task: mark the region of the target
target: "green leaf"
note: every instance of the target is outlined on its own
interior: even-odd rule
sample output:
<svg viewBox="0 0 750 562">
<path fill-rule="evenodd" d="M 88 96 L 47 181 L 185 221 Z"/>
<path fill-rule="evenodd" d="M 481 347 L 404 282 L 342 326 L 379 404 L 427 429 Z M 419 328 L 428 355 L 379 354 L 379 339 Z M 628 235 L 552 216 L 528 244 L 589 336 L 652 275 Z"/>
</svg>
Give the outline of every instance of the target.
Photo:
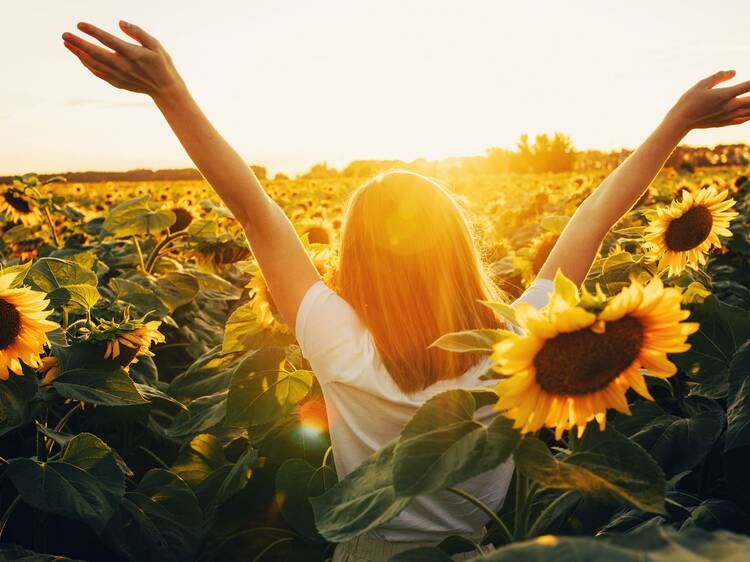
<svg viewBox="0 0 750 562">
<path fill-rule="evenodd" d="M 139 392 L 129 375 L 122 369 L 112 371 L 83 368 L 79 368 L 65 371 L 57 377 L 52 384 L 56 390 L 62 397 L 91 404 L 110 406 L 128 406 L 148 403 Z"/>
<path fill-rule="evenodd" d="M 38 379 L 35 373 L 24 371 L 22 375 L 17 375 L 9 372 L 8 379 L 0 382 L 0 436 L 30 422 L 33 417 L 32 402 L 37 394 L 38 386 Z"/>
<path fill-rule="evenodd" d="M 61 461 L 42 463 L 26 458 L 12 459 L 6 468 L 6 474 L 18 491 L 23 500 L 35 508 L 43 511 L 77 519 L 86 523 L 96 531 L 101 532 L 117 508 L 125 491 L 124 477 L 109 447 L 94 435 L 82 433 L 70 440 Z"/>
<path fill-rule="evenodd" d="M 311 498 L 316 524 L 321 536 L 332 542 L 342 542 L 352 538 L 390 520 L 403 510 L 411 502 L 411 497 L 398 497 L 395 493 L 392 476 L 394 450 L 398 440 L 393 440 L 365 461 L 356 469 L 322 495 Z"/>
<path fill-rule="evenodd" d="M 227 470 L 225 466 L 211 474 L 214 475 L 221 475 L 220 479 L 214 477 L 212 480 L 219 483 L 218 489 L 211 489 L 209 500 L 205 505 L 205 516 L 208 523 L 213 519 L 218 508 L 234 495 L 243 489 L 250 478 L 252 474 L 252 468 L 258 460 L 258 454 L 256 450 L 248 444 L 247 448 L 240 456 L 236 462 Z M 208 492 L 208 488 L 204 485 L 200 485 L 196 491 L 199 496 Z"/>
<path fill-rule="evenodd" d="M 286 359 L 282 349 L 267 348 L 250 355 L 237 366 L 232 376 L 227 399 L 227 424 L 234 427 L 244 427 L 269 423 L 281 417 L 308 395 L 313 383 L 313 374 L 309 371 L 298 370 L 293 372 L 287 372 L 280 368 Z"/>
<path fill-rule="evenodd" d="M 175 438 L 184 438 L 204 432 L 222 423 L 226 414 L 226 403 L 227 391 L 225 390 L 211 395 L 203 396 L 194 400 L 189 404 L 187 412 L 183 411 L 178 413 L 168 431 L 169 435 Z"/>
<path fill-rule="evenodd" d="M 191 223 L 187 229 L 190 238 L 195 241 L 213 240 L 217 238 L 219 233 L 218 226 L 216 219 L 196 219 Z"/>
<path fill-rule="evenodd" d="M 50 300 L 50 304 L 54 307 L 68 306 L 74 311 L 82 311 L 91 310 L 101 297 L 97 287 L 85 284 L 79 284 L 75 285 L 70 285 L 56 289 L 47 294 Z"/>
<path fill-rule="evenodd" d="M 12 544 L 4 544 L 0 546 L 0 562 L 84 562 L 77 559 L 71 559 L 63 556 L 38 553 L 28 550 L 18 545 Z"/>
<path fill-rule="evenodd" d="M 705 397 L 718 399 L 726 397 L 729 387 L 729 371 L 732 360 L 739 347 L 750 338 L 750 315 L 743 309 L 726 304 L 712 295 L 702 303 L 691 306 L 690 322 L 700 322 L 700 329 L 689 337 L 688 341 L 691 345 L 690 350 L 672 357 L 676 364 L 684 371 L 689 374 L 694 382 L 691 389 L 691 394 Z"/>
<path fill-rule="evenodd" d="M 665 483 L 664 476 L 659 466 L 645 450 L 612 428 L 600 433 L 596 427 L 589 427 L 575 452 L 562 460 L 555 458 L 544 443 L 537 438 L 526 436 L 518 445 L 514 453 L 517 468 L 530 479 L 546 487 L 567 490 L 575 490 L 600 500 L 618 503 L 625 502 L 645 511 L 664 513 Z"/>
<path fill-rule="evenodd" d="M 149 202 L 150 196 L 145 194 L 144 196 L 124 201 L 111 209 L 103 224 L 103 228 L 117 237 L 127 237 L 136 235 L 153 235 L 165 230 L 176 222 L 176 216 L 171 210 L 154 210 Z"/>
<path fill-rule="evenodd" d="M 554 288 L 553 297 L 558 297 L 571 306 L 575 306 L 579 303 L 580 299 L 578 288 L 573 282 L 564 275 L 559 268 L 555 275 L 553 283 Z"/>
<path fill-rule="evenodd" d="M 335 471 L 327 466 L 315 467 L 303 459 L 287 459 L 279 468 L 276 474 L 276 483 L 277 501 L 280 505 L 282 515 L 287 523 L 298 533 L 311 540 L 325 542 L 316 529 L 310 497 L 319 496 L 336 484 L 337 479 Z"/>
<path fill-rule="evenodd" d="M 156 295 L 166 304 L 170 312 L 180 307 L 193 301 L 199 291 L 199 282 L 190 274 L 179 272 L 170 271 L 165 275 L 157 279 Z"/>
<path fill-rule="evenodd" d="M 94 272 L 73 261 L 48 257 L 37 260 L 30 269 L 26 276 L 26 281 L 35 289 L 47 293 L 53 307 L 69 306 L 74 310 L 90 310 L 100 297 L 97 287 L 98 279 Z"/>
<path fill-rule="evenodd" d="M 514 325 L 518 325 L 515 310 L 511 305 L 504 303 L 500 302 L 484 301 L 479 301 L 484 305 L 491 309 L 498 314 L 507 321 Z"/>
<path fill-rule="evenodd" d="M 652 456 L 660 465 L 668 477 L 693 468 L 704 459 L 718 439 L 724 427 L 724 416 L 723 409 L 717 407 L 693 413 L 690 417 L 672 419 L 662 425 L 663 429 L 651 446 L 647 448 Z"/>
<path fill-rule="evenodd" d="M 235 309 L 226 321 L 222 349 L 222 353 L 240 353 L 260 348 L 273 346 L 277 347 L 286 345 L 294 342 L 294 337 L 290 334 L 279 334 L 269 333 L 258 321 L 252 302 L 246 302 Z"/>
<path fill-rule="evenodd" d="M 184 445 L 180 452 L 171 469 L 193 488 L 199 484 L 214 471 L 228 464 L 221 442 L 215 436 L 208 434 L 200 434 Z"/>
<path fill-rule="evenodd" d="M 239 299 L 242 294 L 242 289 L 238 287 L 218 276 L 210 273 L 198 270 L 191 270 L 190 274 L 196 278 L 199 284 L 201 297 L 208 299 L 233 300 Z"/>
<path fill-rule="evenodd" d="M 474 419 L 474 414 L 481 405 L 470 392 L 463 390 L 450 390 L 439 394 L 427 401 L 407 424 L 402 432 L 394 453 L 393 484 L 396 494 L 400 496 L 412 496 L 434 492 L 464 481 L 476 475 L 496 467 L 510 457 L 521 435 L 512 428 L 512 421 L 497 416 L 488 427 Z"/>
<path fill-rule="evenodd" d="M 388 562 L 452 562 L 454 559 L 444 551 L 437 547 L 417 547 L 399 553 L 389 558 Z"/>
<path fill-rule="evenodd" d="M 133 562 L 180 562 L 194 559 L 202 534 L 203 516 L 197 498 L 188 485 L 176 475 L 166 470 L 154 469 L 146 474 L 135 491 L 127 494 L 120 507 L 108 525 L 105 534 L 108 542 L 123 556 Z"/>
<path fill-rule="evenodd" d="M 603 537 L 561 537 L 549 536 L 505 546 L 480 559 L 484 562 L 539 562 L 543 561 L 566 562 L 589 562 L 593 561 L 624 562 L 735 562 L 745 559 L 750 548 L 750 537 L 723 531 L 708 532 L 698 529 L 692 529 L 679 533 L 672 528 L 652 525 L 629 533 L 607 535 Z"/>
<path fill-rule="evenodd" d="M 750 342 L 746 342 L 734 357 L 730 365 L 729 386 L 727 400 L 727 429 L 724 450 L 729 451 L 739 447 L 750 446 Z"/>
<path fill-rule="evenodd" d="M 18 265 L 6 267 L 0 269 L 0 275 L 4 275 L 12 273 L 17 274 L 13 282 L 11 282 L 10 288 L 18 288 L 24 284 L 26 276 L 32 265 L 32 261 L 28 261 L 28 262 Z"/>
<path fill-rule="evenodd" d="M 109 286 L 115 293 L 117 298 L 122 301 L 133 305 L 136 309 L 139 315 L 151 313 L 150 319 L 163 319 L 170 311 L 168 306 L 151 288 L 145 287 L 138 283 L 122 278 L 112 278 L 109 282 Z"/>
<path fill-rule="evenodd" d="M 489 354 L 492 353 L 494 345 L 512 334 L 506 330 L 496 329 L 476 329 L 449 333 L 442 336 L 432 343 L 429 347 L 435 347 L 449 351 L 456 352 L 476 352 Z"/>
</svg>

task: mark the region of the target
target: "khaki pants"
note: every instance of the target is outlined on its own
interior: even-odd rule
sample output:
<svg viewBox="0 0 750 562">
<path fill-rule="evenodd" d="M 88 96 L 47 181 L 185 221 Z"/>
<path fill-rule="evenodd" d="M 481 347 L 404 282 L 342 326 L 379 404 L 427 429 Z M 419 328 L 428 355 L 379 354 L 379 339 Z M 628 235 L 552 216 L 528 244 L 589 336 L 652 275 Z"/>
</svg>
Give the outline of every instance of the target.
<svg viewBox="0 0 750 562">
<path fill-rule="evenodd" d="M 436 546 L 436 542 L 390 542 L 364 534 L 351 540 L 338 544 L 334 552 L 332 562 L 387 562 L 391 556 L 410 549 L 428 546 Z M 455 561 L 465 561 L 480 554 L 476 549 L 468 552 L 457 554 L 451 558 Z M 496 549 L 491 545 L 482 546 L 484 552 L 489 553 Z"/>
</svg>

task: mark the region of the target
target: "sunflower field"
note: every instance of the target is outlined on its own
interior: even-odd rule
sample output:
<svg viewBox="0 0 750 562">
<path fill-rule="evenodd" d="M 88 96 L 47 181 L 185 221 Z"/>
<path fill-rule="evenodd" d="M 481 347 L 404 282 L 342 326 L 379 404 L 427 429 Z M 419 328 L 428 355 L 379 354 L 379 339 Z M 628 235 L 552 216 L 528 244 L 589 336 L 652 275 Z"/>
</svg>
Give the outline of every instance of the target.
<svg viewBox="0 0 750 562">
<path fill-rule="evenodd" d="M 337 483 L 322 393 L 288 326 L 281 320 L 240 227 L 205 182 L 197 181 L 83 184 L 25 174 L 0 190 L 0 560 L 175 561 L 330 560 L 334 544 L 360 535 L 393 518 L 416 496 L 446 489 L 486 510 L 489 523 L 480 537 L 448 537 L 438 546 L 398 554 L 392 561 L 448 562 L 454 553 L 474 551 L 478 561 L 737 561 L 750 559 L 750 183 L 747 169 L 726 167 L 661 173 L 638 203 L 608 236 L 583 288 L 558 275 L 552 300 L 545 309 L 487 302 L 505 321 L 525 328 L 523 337 L 502 329 L 446 334 L 433 344 L 455 352 L 485 353 L 494 360 L 484 388 L 445 391 L 426 403 L 395 439 L 343 480 Z M 470 218 L 488 271 L 512 301 L 532 281 L 575 208 L 605 177 L 599 171 L 585 174 L 454 175 L 445 179 Z M 341 178 L 266 181 L 266 189 L 292 219 L 324 280 L 335 288 L 338 238 L 348 195 L 361 180 Z M 497 514 L 460 488 L 460 483 L 513 457 L 516 469 L 508 497 Z M 476 409 L 492 404 L 503 413 L 487 426 L 474 419 Z"/>
</svg>

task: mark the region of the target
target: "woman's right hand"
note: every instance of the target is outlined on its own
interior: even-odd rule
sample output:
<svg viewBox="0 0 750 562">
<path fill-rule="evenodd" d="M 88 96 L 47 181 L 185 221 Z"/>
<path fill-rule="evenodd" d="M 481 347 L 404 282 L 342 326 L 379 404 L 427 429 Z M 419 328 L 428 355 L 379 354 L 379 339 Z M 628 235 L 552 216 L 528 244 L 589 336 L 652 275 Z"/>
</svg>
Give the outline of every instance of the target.
<svg viewBox="0 0 750 562">
<path fill-rule="evenodd" d="M 77 25 L 78 29 L 96 39 L 112 51 L 87 41 L 69 32 L 63 33 L 64 45 L 96 76 L 118 88 L 146 94 L 157 100 L 168 97 L 185 88 L 184 83 L 167 52 L 156 39 L 135 25 L 122 21 L 119 24 L 122 31 L 140 44 L 134 44 L 123 40 L 91 24 L 82 22 Z"/>
</svg>

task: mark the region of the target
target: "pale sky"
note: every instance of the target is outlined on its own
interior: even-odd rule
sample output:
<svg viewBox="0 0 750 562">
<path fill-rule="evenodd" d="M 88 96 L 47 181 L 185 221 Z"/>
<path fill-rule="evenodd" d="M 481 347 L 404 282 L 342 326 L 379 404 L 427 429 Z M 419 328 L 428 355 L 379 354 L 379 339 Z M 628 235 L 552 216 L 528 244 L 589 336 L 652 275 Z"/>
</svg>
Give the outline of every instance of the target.
<svg viewBox="0 0 750 562">
<path fill-rule="evenodd" d="M 59 35 L 84 19 L 112 31 L 120 18 L 135 22 L 161 40 L 207 114 L 247 161 L 267 165 L 271 171 L 298 172 L 321 160 L 338 167 L 356 158 L 435 158 L 481 154 L 490 146 L 512 147 L 521 133 L 564 131 L 580 149 L 634 147 L 650 130 L 686 87 L 716 70 L 734 68 L 739 72 L 734 82 L 750 78 L 750 1 L 591 1 L 351 0 L 347 1 L 111 0 L 0 0 L 0 69 L 0 174 L 86 170 L 123 170 L 138 167 L 183 167 L 192 165 L 148 97 L 115 89 L 89 74 L 63 46 Z M 693 145 L 750 140 L 750 123 L 735 128 L 692 132 L 685 141 Z"/>
</svg>

